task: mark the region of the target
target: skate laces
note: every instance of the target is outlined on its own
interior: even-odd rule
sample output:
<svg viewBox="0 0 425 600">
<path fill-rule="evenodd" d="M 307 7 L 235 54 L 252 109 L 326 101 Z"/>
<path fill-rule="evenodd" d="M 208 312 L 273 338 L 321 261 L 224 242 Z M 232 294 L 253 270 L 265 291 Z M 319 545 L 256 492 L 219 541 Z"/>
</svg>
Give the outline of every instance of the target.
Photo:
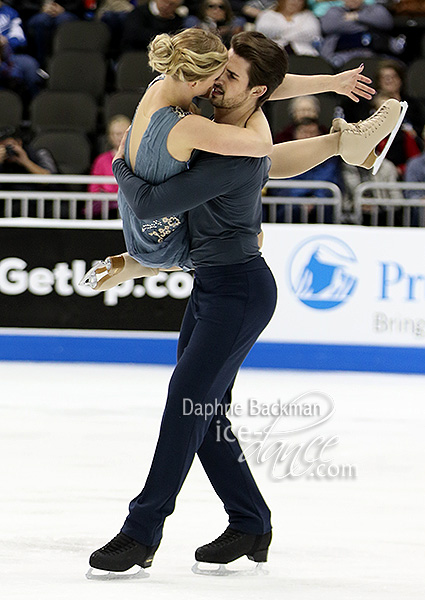
<svg viewBox="0 0 425 600">
<path fill-rule="evenodd" d="M 238 540 L 247 534 L 234 530 L 227 530 L 222 534 L 215 540 L 207 545 L 209 547 L 214 547 L 218 548 L 223 547 Z"/>
<path fill-rule="evenodd" d="M 136 542 L 124 534 L 120 533 L 111 540 L 111 541 L 99 550 L 101 552 L 107 554 L 116 554 L 129 549 L 136 546 L 138 542 Z"/>
<path fill-rule="evenodd" d="M 353 124 L 353 133 L 359 134 L 367 137 L 373 133 L 382 125 L 386 118 L 388 114 L 388 107 L 384 105 L 378 109 L 378 111 L 366 120 L 357 122 L 358 123 Z"/>
</svg>

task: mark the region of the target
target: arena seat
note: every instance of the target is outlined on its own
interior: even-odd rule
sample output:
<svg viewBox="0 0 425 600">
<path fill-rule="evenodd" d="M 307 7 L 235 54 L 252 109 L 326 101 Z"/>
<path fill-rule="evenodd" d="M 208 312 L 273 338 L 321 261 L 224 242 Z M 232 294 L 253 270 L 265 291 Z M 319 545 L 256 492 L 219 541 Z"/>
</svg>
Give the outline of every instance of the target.
<svg viewBox="0 0 425 600">
<path fill-rule="evenodd" d="M 126 116 L 131 120 L 139 102 L 143 94 L 144 90 L 139 91 L 141 92 L 134 91 L 116 92 L 107 96 L 105 100 L 103 120 L 106 128 L 106 124 L 114 115 L 121 114 Z"/>
<path fill-rule="evenodd" d="M 407 85 L 407 94 L 415 98 L 418 98 L 425 101 L 425 88 L 424 84 L 425 62 L 425 58 L 419 58 L 412 63 L 408 68 L 406 81 Z"/>
<path fill-rule="evenodd" d="M 151 81 L 158 75 L 152 71 L 148 63 L 148 56 L 146 52 L 127 52 L 122 55 L 117 64 L 116 81 L 116 88 L 120 91 L 131 91 L 140 90 L 146 88 Z"/>
<path fill-rule="evenodd" d="M 37 95 L 30 105 L 30 114 L 32 126 L 35 132 L 39 133 L 51 130 L 72 130 L 88 134 L 92 134 L 96 131 L 98 108 L 94 99 L 91 95 L 81 92 L 59 92 L 46 90 Z"/>
<path fill-rule="evenodd" d="M 82 92 L 91 94 L 98 102 L 105 91 L 106 72 L 107 68 L 106 62 L 102 54 L 98 52 L 66 51 L 53 56 L 50 61 L 49 66 L 50 78 L 48 82 L 48 89 L 52 91 L 71 92 Z"/>
<path fill-rule="evenodd" d="M 16 127 L 20 125 L 22 119 L 23 105 L 21 98 L 17 93 L 7 90 L 0 90 L 0 127 Z"/>
<path fill-rule="evenodd" d="M 58 166 L 59 172 L 63 174 L 84 174 L 88 172 L 91 162 L 91 147 L 87 139 L 83 134 L 75 132 L 52 132 L 42 133 L 38 135 L 33 139 L 32 144 L 35 149 L 47 148 L 53 156 Z"/>
<path fill-rule="evenodd" d="M 97 51 L 105 54 L 108 49 L 111 37 L 110 31 L 107 25 L 101 21 L 77 21 L 65 22 L 58 27 L 54 37 L 53 48 L 53 53 L 56 54 L 62 52 L 71 50 L 84 51 Z"/>
</svg>

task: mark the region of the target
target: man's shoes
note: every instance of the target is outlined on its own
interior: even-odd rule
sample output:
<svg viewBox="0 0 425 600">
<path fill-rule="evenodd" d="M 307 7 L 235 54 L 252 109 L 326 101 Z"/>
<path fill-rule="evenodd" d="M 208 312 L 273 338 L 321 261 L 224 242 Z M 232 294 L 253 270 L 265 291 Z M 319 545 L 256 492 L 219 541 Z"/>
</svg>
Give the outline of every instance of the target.
<svg viewBox="0 0 425 600">
<path fill-rule="evenodd" d="M 226 564 L 246 555 L 250 560 L 262 563 L 267 561 L 268 549 L 271 542 L 272 535 L 271 531 L 262 535 L 247 534 L 238 530 L 228 527 L 222 535 L 212 542 L 197 549 L 195 553 L 195 559 L 199 562 Z"/>
<path fill-rule="evenodd" d="M 407 108 L 407 103 L 398 101 L 394 99 L 389 99 L 369 118 L 354 124 L 348 123 L 343 119 L 334 119 L 330 133 L 341 132 L 338 153 L 346 163 L 363 167 L 367 169 L 374 167 L 373 174 L 377 172 L 393 141 L 403 121 Z M 375 152 L 375 147 L 390 134 L 391 134 L 383 151 L 378 157 Z"/>
<path fill-rule="evenodd" d="M 106 291 L 125 281 L 136 278 L 154 276 L 159 273 L 159 269 L 143 266 L 126 253 L 107 257 L 105 260 L 99 261 L 87 272 L 79 283 L 82 286 L 87 286 L 97 291 Z"/>
<path fill-rule="evenodd" d="M 151 566 L 154 556 L 159 544 L 154 546 L 146 546 L 137 542 L 125 534 L 120 533 L 103 547 L 96 551 L 90 556 L 89 562 L 91 569 L 98 569 L 111 572 L 120 573 L 127 571 L 136 565 L 145 569 Z M 91 578 L 97 578 L 92 576 Z"/>
</svg>

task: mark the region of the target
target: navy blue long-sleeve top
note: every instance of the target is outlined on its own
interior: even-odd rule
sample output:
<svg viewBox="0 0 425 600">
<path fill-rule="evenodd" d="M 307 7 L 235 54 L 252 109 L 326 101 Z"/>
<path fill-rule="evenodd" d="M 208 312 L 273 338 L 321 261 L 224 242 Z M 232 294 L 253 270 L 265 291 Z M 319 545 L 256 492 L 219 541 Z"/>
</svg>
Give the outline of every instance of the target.
<svg viewBox="0 0 425 600">
<path fill-rule="evenodd" d="M 190 256 L 195 266 L 213 266 L 244 263 L 260 255 L 257 236 L 261 229 L 261 191 L 267 181 L 270 164 L 270 158 L 228 157 L 198 151 L 191 163 L 189 170 L 177 175 L 158 185 L 151 185 L 133 174 L 122 159 L 113 162 L 113 172 L 128 204 L 137 216 L 142 219 L 154 219 L 164 215 L 187 211 L 190 241 Z"/>
</svg>

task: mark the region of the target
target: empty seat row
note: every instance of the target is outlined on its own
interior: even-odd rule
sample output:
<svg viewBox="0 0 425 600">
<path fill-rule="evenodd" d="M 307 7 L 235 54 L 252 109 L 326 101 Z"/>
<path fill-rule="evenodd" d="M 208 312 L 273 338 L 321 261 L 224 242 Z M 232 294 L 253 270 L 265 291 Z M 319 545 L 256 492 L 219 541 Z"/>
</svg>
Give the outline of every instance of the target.
<svg viewBox="0 0 425 600">
<path fill-rule="evenodd" d="M 30 106 L 30 118 L 32 129 L 36 132 L 55 130 L 74 130 L 91 135 L 96 133 L 98 129 L 99 113 L 99 106 L 91 95 L 83 92 L 60 92 L 46 90 L 35 97 Z M 101 130 L 105 129 L 107 123 L 114 115 L 123 114 L 131 120 L 141 96 L 141 92 L 117 92 L 106 96 L 102 111 Z M 22 122 L 23 105 L 20 96 L 13 91 L 1 90 L 0 95 L 0 127 L 18 127 Z"/>
</svg>

